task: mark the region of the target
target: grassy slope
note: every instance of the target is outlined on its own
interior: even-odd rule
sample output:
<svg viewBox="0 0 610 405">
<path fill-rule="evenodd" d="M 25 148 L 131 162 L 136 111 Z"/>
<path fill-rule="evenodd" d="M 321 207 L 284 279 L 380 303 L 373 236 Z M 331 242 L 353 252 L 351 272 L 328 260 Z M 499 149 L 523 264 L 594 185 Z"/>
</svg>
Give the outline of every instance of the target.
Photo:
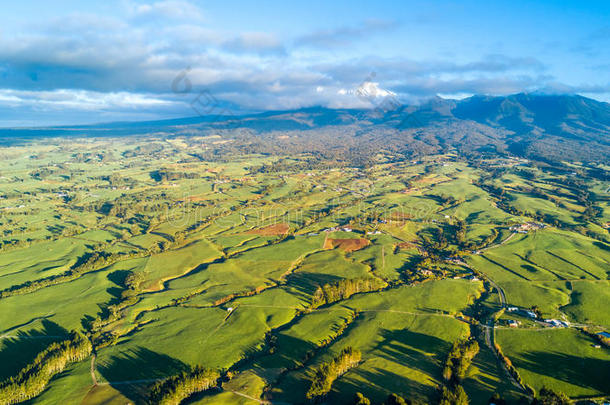
<svg viewBox="0 0 610 405">
<path fill-rule="evenodd" d="M 503 351 L 517 368 L 523 379 L 537 390 L 544 386 L 564 392 L 571 396 L 596 396 L 604 394 L 610 394 L 610 388 L 607 383 L 610 372 L 610 352 L 605 348 L 597 349 L 593 347 L 595 342 L 591 339 L 573 329 L 555 329 L 539 331 L 501 329 L 496 332 L 497 340 Z"/>
</svg>

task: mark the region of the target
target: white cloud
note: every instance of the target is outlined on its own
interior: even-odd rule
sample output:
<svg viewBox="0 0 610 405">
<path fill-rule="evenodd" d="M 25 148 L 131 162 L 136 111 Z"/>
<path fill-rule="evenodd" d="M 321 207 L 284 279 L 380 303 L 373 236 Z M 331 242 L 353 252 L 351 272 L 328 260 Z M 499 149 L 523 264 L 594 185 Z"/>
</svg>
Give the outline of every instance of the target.
<svg viewBox="0 0 610 405">
<path fill-rule="evenodd" d="M 284 47 L 280 40 L 274 35 L 270 33 L 260 32 L 247 32 L 241 34 L 234 38 L 227 41 L 222 44 L 224 48 L 230 51 L 262 53 L 284 53 L 286 52 Z"/>
<path fill-rule="evenodd" d="M 0 70 L 4 89 L 0 89 L 0 106 L 30 107 L 39 110 L 117 111 L 121 109 L 149 111 L 163 110 L 188 114 L 190 100 L 204 89 L 217 98 L 251 110 L 294 108 L 314 105 L 364 107 L 375 105 L 387 97 L 415 100 L 440 94 L 449 97 L 475 93 L 501 94 L 532 90 L 536 87 L 551 85 L 558 90 L 562 88 L 537 59 L 490 55 L 472 61 L 436 60 L 416 60 L 400 57 L 382 57 L 371 55 L 348 57 L 335 50 L 323 50 L 324 46 L 316 47 L 316 42 L 341 43 L 394 29 L 395 23 L 371 20 L 358 25 L 316 32 L 297 38 L 281 37 L 271 32 L 225 32 L 206 23 L 204 11 L 192 2 L 173 0 L 146 2 L 125 0 L 129 13 L 124 17 L 105 17 L 83 14 L 71 14 L 49 21 L 29 22 L 25 29 L 0 36 Z M 190 94 L 172 94 L 172 82 L 186 67 L 192 90 Z M 563 86 L 566 90 L 608 96 L 608 86 Z M 379 73 L 371 77 L 371 70 Z"/>
<path fill-rule="evenodd" d="M 28 91 L 8 89 L 0 89 L 0 105 L 11 107 L 27 106 L 44 110 L 62 110 L 66 109 L 91 111 L 121 109 L 133 109 L 157 107 L 168 107 L 177 103 L 154 95 L 125 92 L 112 92 L 106 93 L 81 90 L 60 89 L 49 91 Z"/>
<path fill-rule="evenodd" d="M 190 20 L 192 21 L 204 19 L 204 13 L 198 6 L 191 3 L 191 2 L 180 0 L 164 0 L 151 3 L 142 4 L 136 3 L 128 3 L 128 7 L 134 17 L 158 18 L 180 20 Z"/>
</svg>

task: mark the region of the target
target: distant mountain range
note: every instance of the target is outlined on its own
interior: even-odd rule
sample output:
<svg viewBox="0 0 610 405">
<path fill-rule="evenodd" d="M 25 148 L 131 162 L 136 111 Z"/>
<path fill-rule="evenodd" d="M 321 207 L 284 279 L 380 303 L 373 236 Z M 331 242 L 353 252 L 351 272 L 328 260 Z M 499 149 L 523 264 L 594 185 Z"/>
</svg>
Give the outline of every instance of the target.
<svg viewBox="0 0 610 405">
<path fill-rule="evenodd" d="M 610 161 L 610 104 L 575 95 L 544 95 L 523 93 L 507 96 L 475 96 L 458 101 L 436 98 L 416 106 L 402 106 L 384 109 L 384 102 L 374 109 L 334 109 L 315 107 L 283 111 L 273 111 L 241 116 L 206 116 L 158 121 L 114 123 L 84 126 L 17 129 L 0 129 L 0 142 L 9 143 L 19 139 L 46 136 L 86 135 L 91 136 L 158 134 L 208 135 L 212 133 L 230 137 L 238 129 L 242 140 L 247 143 L 245 135 L 251 136 L 251 142 L 262 148 L 263 141 L 270 141 L 279 131 L 289 133 L 291 146 L 300 145 L 299 150 L 305 151 L 310 144 L 312 151 L 343 148 L 347 145 L 361 149 L 389 148 L 394 151 L 405 151 L 416 154 L 456 149 L 471 153 L 486 151 L 557 160 Z"/>
</svg>

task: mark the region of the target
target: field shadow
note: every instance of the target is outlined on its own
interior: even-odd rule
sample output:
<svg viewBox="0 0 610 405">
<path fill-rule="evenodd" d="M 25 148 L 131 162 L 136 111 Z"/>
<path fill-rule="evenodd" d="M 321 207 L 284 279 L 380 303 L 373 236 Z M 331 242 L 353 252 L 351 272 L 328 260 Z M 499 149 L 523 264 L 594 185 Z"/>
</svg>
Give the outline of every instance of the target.
<svg viewBox="0 0 610 405">
<path fill-rule="evenodd" d="M 125 285 L 125 281 L 127 277 L 132 272 L 128 270 L 117 270 L 107 275 L 107 279 L 112 282 L 118 286 L 123 286 Z"/>
<path fill-rule="evenodd" d="M 434 386 L 425 385 L 407 377 L 382 368 L 375 368 L 368 370 L 364 370 L 356 368 L 351 371 L 352 375 L 348 374 L 337 382 L 328 397 L 329 403 L 344 403 L 353 397 L 357 392 L 361 392 L 374 403 L 384 403 L 390 394 L 395 393 L 408 400 L 413 401 L 418 404 L 423 400 L 429 400 L 436 397 L 436 390 Z M 361 381 L 367 381 L 364 386 Z"/>
<path fill-rule="evenodd" d="M 415 269 L 417 264 L 422 260 L 422 256 L 420 254 L 416 254 L 409 257 L 405 260 L 403 262 L 399 269 L 397 270 L 403 277 L 407 274 L 407 270 L 411 271 Z"/>
<path fill-rule="evenodd" d="M 521 279 L 528 281 L 533 281 L 509 268 L 485 255 L 481 255 L 480 257 L 481 257 L 493 264 L 514 275 Z"/>
<path fill-rule="evenodd" d="M 508 405 L 530 405 L 531 403 L 525 395 L 508 386 L 504 387 L 495 380 L 487 376 L 479 376 L 477 380 L 472 379 L 465 383 L 464 382 L 464 387 L 469 397 L 472 404 L 485 404 L 492 403 L 491 400 L 494 395 L 505 400 Z"/>
<path fill-rule="evenodd" d="M 599 241 L 592 241 L 593 245 L 601 249 L 606 251 L 610 251 L 610 245 L 607 244 Z"/>
<path fill-rule="evenodd" d="M 534 266 L 527 264 L 523 264 L 525 265 L 521 265 L 522 268 L 526 270 L 530 273 L 539 273 L 538 268 L 537 270 Z"/>
<path fill-rule="evenodd" d="M 108 308 L 121 302 L 123 292 L 126 288 L 124 285 L 127 276 L 132 272 L 124 270 L 119 270 L 108 274 L 107 279 L 116 285 L 109 287 L 105 290 L 111 297 L 109 301 L 97 304 L 99 310 L 97 315 L 101 318 L 109 317 L 109 312 Z M 90 328 L 94 318 L 86 314 L 81 320 L 81 325 L 86 329 Z"/>
<path fill-rule="evenodd" d="M 383 330 L 380 335 L 382 339 L 374 349 L 380 356 L 400 364 L 410 364 L 424 372 L 433 378 L 441 378 L 441 366 L 446 354 L 450 347 L 449 343 L 434 336 L 411 331 L 407 329 L 401 330 Z"/>
<path fill-rule="evenodd" d="M 266 354 L 257 358 L 250 362 L 251 368 L 258 374 L 264 377 L 271 370 L 283 369 L 286 370 L 295 370 L 301 367 L 314 357 L 313 356 L 318 348 L 314 343 L 282 333 L 280 333 L 273 345 L 273 350 Z"/>
<path fill-rule="evenodd" d="M 486 212 L 482 210 L 480 211 L 472 212 L 466 217 L 465 222 L 468 224 L 470 224 L 478 220 L 481 215 L 482 214 Z"/>
<path fill-rule="evenodd" d="M 407 399 L 425 401 L 435 397 L 436 393 L 435 384 L 424 384 L 421 379 L 429 382 L 441 381 L 442 364 L 450 346 L 448 342 L 433 336 L 411 331 L 407 329 L 400 330 L 383 330 L 380 334 L 382 339 L 371 352 L 373 359 L 377 357 L 418 371 L 412 376 L 398 373 L 388 368 L 374 367 L 365 368 L 361 366 L 352 370 L 348 375 L 338 381 L 329 398 L 344 401 L 352 397 L 357 392 L 362 392 L 375 403 L 381 403 L 386 400 L 389 394 L 396 393 Z M 417 375 L 420 381 L 410 377 Z"/>
<path fill-rule="evenodd" d="M 536 351 L 523 354 L 518 361 L 518 366 L 539 374 L 582 387 L 586 387 L 606 394 L 610 393 L 610 385 L 608 385 L 608 376 L 610 376 L 610 362 L 596 358 L 575 356 L 568 354 L 556 352 L 549 352 Z"/>
<path fill-rule="evenodd" d="M 106 305 L 113 305 L 119 303 L 121 300 L 122 291 L 126 289 L 125 284 L 126 277 L 132 272 L 124 270 L 119 270 L 108 274 L 107 279 L 115 284 L 115 286 L 110 287 L 106 290 L 110 295 L 112 297 Z"/>
<path fill-rule="evenodd" d="M 505 373 L 501 366 L 501 364 L 482 340 L 479 340 L 480 350 L 473 360 L 472 366 L 476 367 L 477 372 L 473 373 L 471 368 L 462 383 L 473 404 L 487 403 L 494 393 L 498 395 L 512 405 L 517 404 L 529 404 L 529 401 L 508 381 Z"/>
<path fill-rule="evenodd" d="M 191 277 L 203 271 L 205 271 L 212 265 L 224 263 L 228 259 L 224 257 L 219 257 L 209 262 L 202 263 L 198 265 L 190 271 L 184 274 L 167 281 L 163 283 L 164 288 L 160 291 L 155 291 L 147 292 L 144 294 L 155 294 L 165 290 L 169 289 L 172 283 L 186 278 Z"/>
<path fill-rule="evenodd" d="M 342 280 L 342 278 L 334 275 L 321 273 L 299 272 L 295 272 L 289 276 L 287 284 L 299 297 L 309 301 L 319 286 L 323 286 L 325 284 L 330 284 Z"/>
<path fill-rule="evenodd" d="M 56 225 L 47 225 L 46 228 L 47 231 L 55 235 L 61 235 L 61 234 L 66 227 L 58 224 L 54 224 Z"/>
<path fill-rule="evenodd" d="M 68 337 L 69 332 L 54 322 L 47 320 L 41 320 L 42 329 L 32 329 L 28 331 L 19 331 L 12 335 L 15 337 L 5 338 L 0 341 L 0 382 L 12 376 L 14 376 L 22 369 L 34 360 L 37 355 L 48 347 L 51 343 L 64 340 Z"/>
<path fill-rule="evenodd" d="M 136 403 L 147 403 L 149 388 L 156 381 L 179 373 L 188 370 L 189 366 L 181 361 L 166 355 L 158 353 L 142 347 L 138 347 L 113 356 L 107 361 L 103 363 L 99 362 L 97 368 L 103 377 L 108 380 L 111 386 Z"/>
</svg>

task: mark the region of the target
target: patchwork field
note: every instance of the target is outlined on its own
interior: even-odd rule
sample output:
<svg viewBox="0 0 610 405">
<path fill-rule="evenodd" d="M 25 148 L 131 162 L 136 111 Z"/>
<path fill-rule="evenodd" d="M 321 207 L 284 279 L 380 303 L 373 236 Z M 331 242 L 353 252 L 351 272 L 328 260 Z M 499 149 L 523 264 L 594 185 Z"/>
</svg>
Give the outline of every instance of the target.
<svg viewBox="0 0 610 405">
<path fill-rule="evenodd" d="M 610 395 L 610 350 L 596 334 L 610 328 L 610 237 L 603 227 L 609 207 L 600 194 L 610 186 L 594 178 L 577 182 L 543 165 L 526 172 L 519 165 L 496 159 L 472 161 L 452 153 L 402 161 L 382 155 L 377 163 L 357 168 L 317 162 L 305 153 L 287 157 L 237 153 L 229 159 L 198 158 L 202 145 L 212 148 L 217 137 L 129 138 L 120 142 L 92 138 L 69 144 L 36 143 L 3 147 L 0 184 L 0 366 L 0 402 L 14 380 L 36 374 L 42 358 L 83 336 L 86 353 L 52 372 L 27 404 L 150 404 L 153 387 L 172 377 L 190 375 L 200 366 L 218 373 L 212 389 L 192 395 L 182 403 L 203 404 L 310 403 L 351 404 L 357 392 L 380 405 L 393 393 L 415 404 L 439 403 L 443 389 L 464 390 L 472 404 L 486 404 L 495 393 L 511 404 L 528 403 L 544 386 L 576 398 L 593 397 L 600 400 Z M 478 346 L 462 375 L 446 376 L 454 346 L 467 342 Z M 327 375 L 344 353 L 357 353 L 358 360 L 341 372 Z M 307 398 L 319 376 L 332 379 L 322 397 Z M 587 203 L 597 216 L 582 218 Z M 506 359 L 517 373 L 509 378 Z"/>
</svg>

